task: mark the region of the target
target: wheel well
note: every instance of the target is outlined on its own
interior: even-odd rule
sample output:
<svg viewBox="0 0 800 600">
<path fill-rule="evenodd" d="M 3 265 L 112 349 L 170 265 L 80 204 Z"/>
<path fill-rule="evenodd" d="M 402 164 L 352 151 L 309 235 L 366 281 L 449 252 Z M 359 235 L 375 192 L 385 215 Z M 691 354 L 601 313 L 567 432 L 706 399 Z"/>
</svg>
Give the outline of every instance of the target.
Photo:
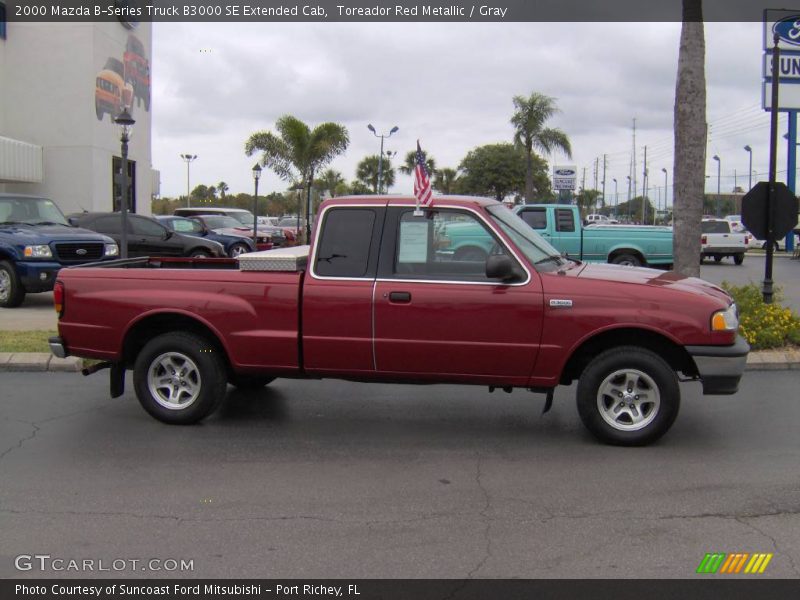
<svg viewBox="0 0 800 600">
<path fill-rule="evenodd" d="M 133 368 L 136 358 L 146 343 L 157 336 L 171 331 L 190 332 L 205 338 L 224 359 L 227 372 L 231 371 L 229 360 L 222 344 L 216 334 L 208 327 L 201 322 L 185 315 L 173 313 L 161 313 L 143 319 L 131 328 L 126 335 L 123 344 L 123 361 L 128 368 Z"/>
<path fill-rule="evenodd" d="M 611 263 L 617 257 L 621 255 L 627 254 L 635 256 L 640 261 L 642 265 L 646 265 L 648 263 L 642 253 L 637 250 L 628 248 L 619 248 L 621 249 L 616 249 L 611 252 L 608 257 L 608 262 Z"/>
<path fill-rule="evenodd" d="M 562 371 L 560 383 L 565 385 L 580 377 L 581 373 L 592 359 L 599 354 L 611 348 L 622 346 L 636 346 L 648 349 L 656 353 L 668 363 L 672 369 L 691 377 L 697 375 L 696 366 L 685 348 L 676 344 L 662 335 L 651 331 L 631 328 L 625 329 L 614 329 L 598 334 L 586 341 L 573 352 Z"/>
</svg>

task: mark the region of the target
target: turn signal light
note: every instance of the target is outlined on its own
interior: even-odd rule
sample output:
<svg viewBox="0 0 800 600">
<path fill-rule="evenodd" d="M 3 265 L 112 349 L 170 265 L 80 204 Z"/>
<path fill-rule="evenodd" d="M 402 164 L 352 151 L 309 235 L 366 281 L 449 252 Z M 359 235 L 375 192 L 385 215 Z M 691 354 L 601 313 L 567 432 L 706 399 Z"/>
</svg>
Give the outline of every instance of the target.
<svg viewBox="0 0 800 600">
<path fill-rule="evenodd" d="M 57 281 L 54 286 L 53 292 L 54 306 L 55 309 L 58 314 L 59 318 L 63 315 L 64 308 L 64 304 L 65 292 L 63 282 Z"/>
</svg>

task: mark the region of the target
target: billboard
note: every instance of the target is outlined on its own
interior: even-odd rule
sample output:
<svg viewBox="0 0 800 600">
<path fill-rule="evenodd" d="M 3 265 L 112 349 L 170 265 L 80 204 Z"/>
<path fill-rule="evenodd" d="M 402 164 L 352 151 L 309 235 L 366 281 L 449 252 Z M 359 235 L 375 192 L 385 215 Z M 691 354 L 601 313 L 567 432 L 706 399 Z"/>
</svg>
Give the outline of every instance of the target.
<svg viewBox="0 0 800 600">
<path fill-rule="evenodd" d="M 577 166 L 571 165 L 553 166 L 553 190 L 572 190 L 576 189 L 577 173 Z"/>
</svg>

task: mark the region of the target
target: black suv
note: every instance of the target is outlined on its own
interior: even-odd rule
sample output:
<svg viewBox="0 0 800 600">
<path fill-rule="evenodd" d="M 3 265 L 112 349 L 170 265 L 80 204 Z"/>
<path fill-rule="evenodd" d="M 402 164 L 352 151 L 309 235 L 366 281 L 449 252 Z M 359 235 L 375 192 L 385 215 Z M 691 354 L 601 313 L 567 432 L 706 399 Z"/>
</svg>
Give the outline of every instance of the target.
<svg viewBox="0 0 800 600">
<path fill-rule="evenodd" d="M 226 257 L 225 250 L 220 243 L 171 231 L 153 218 L 135 214 L 127 214 L 128 257 L 145 257 L 146 256 L 161 257 Z M 89 212 L 69 215 L 69 220 L 72 224 L 110 236 L 119 244 L 121 237 L 121 215 L 117 212 Z"/>
</svg>

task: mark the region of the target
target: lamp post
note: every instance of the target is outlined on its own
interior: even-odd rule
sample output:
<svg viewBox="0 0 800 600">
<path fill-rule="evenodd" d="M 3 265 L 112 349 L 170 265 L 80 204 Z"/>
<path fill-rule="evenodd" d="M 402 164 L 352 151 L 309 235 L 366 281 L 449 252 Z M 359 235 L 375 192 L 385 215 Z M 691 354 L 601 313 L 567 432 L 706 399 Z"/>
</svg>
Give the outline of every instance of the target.
<svg viewBox="0 0 800 600">
<path fill-rule="evenodd" d="M 128 257 L 127 230 L 128 194 L 128 144 L 133 126 L 135 122 L 127 110 L 127 108 L 123 108 L 123 111 L 116 117 L 115 122 L 120 128 L 121 138 L 121 164 L 120 185 L 121 189 L 120 208 L 121 225 L 120 248 L 120 256 L 124 259 Z"/>
<path fill-rule="evenodd" d="M 752 149 L 750 145 L 744 145 L 744 149 L 749 155 L 749 174 L 748 189 L 752 189 Z"/>
<path fill-rule="evenodd" d="M 185 154 L 180 154 L 181 158 L 186 162 L 187 166 L 187 207 L 191 206 L 190 205 L 190 171 L 189 166 L 191 162 L 197 159 L 197 155 Z"/>
<path fill-rule="evenodd" d="M 666 168 L 662 168 L 662 172 L 664 173 L 665 181 L 665 187 L 664 206 L 664 210 L 666 214 L 667 205 L 668 191 L 668 172 Z"/>
<path fill-rule="evenodd" d="M 254 181 L 254 196 L 253 213 L 254 217 L 253 230 L 253 242 L 257 249 L 257 227 L 258 205 L 258 185 L 262 170 L 262 169 L 257 162 L 252 169 L 252 173 Z"/>
<path fill-rule="evenodd" d="M 372 124 L 368 124 L 368 129 L 372 132 L 375 137 L 379 137 L 381 141 L 379 159 L 378 186 L 378 193 L 381 193 L 382 188 L 383 164 L 383 153 L 384 139 L 390 137 L 400 129 L 397 125 L 393 127 L 388 134 L 378 134 Z"/>
<path fill-rule="evenodd" d="M 717 196 L 715 206 L 715 216 L 718 217 L 720 216 L 719 212 L 719 208 L 721 189 L 720 181 L 721 179 L 721 158 L 717 155 L 715 155 L 711 158 L 718 163 L 718 177 Z"/>
<path fill-rule="evenodd" d="M 615 220 L 617 217 L 618 193 L 618 183 L 616 178 L 613 178 L 613 180 L 615 188 L 615 192 L 614 196 L 615 200 L 614 207 L 614 214 Z"/>
</svg>

